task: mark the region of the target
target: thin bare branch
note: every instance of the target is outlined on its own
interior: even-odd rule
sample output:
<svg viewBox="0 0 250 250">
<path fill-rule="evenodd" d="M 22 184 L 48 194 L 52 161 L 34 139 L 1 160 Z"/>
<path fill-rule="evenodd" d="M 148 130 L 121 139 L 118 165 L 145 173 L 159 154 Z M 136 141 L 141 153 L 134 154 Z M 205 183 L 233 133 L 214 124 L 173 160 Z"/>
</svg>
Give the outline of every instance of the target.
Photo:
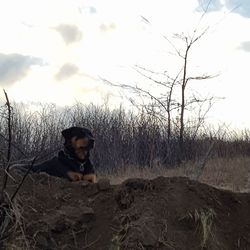
<svg viewBox="0 0 250 250">
<path fill-rule="evenodd" d="M 23 184 L 26 178 L 32 169 L 34 165 L 37 158 L 37 157 L 38 156 L 34 157 L 30 165 L 30 166 L 26 172 L 17 188 L 13 194 L 11 198 L 11 201 L 13 201 L 18 192 Z"/>
<path fill-rule="evenodd" d="M 4 193 L 7 185 L 8 177 L 9 176 L 8 173 L 10 166 L 11 153 L 12 139 L 12 108 L 9 100 L 8 95 L 5 90 L 4 91 L 3 89 L 6 100 L 6 105 L 8 113 L 7 121 L 8 135 L 8 144 L 6 161 L 7 161 L 5 168 L 4 173 L 3 181 L 1 190 L 0 203 L 4 201 Z"/>
<path fill-rule="evenodd" d="M 135 68 L 133 68 L 135 71 L 144 77 L 150 80 L 150 81 L 154 81 L 153 82 L 164 87 L 168 87 L 169 88 L 170 87 L 168 82 L 164 82 L 158 81 L 149 76 L 147 76 L 147 75 L 143 73 L 139 70 Z"/>
</svg>

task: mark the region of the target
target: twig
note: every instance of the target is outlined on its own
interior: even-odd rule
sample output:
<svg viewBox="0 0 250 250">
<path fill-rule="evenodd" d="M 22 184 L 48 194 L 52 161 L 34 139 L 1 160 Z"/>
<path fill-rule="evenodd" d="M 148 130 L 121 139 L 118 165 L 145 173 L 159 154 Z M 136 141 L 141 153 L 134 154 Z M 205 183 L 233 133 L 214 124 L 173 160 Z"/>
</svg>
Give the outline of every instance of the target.
<svg viewBox="0 0 250 250">
<path fill-rule="evenodd" d="M 94 245 L 96 243 L 100 240 L 100 234 L 97 238 L 97 239 L 90 243 L 82 247 L 84 248 L 81 249 L 87 249 Z"/>
<path fill-rule="evenodd" d="M 7 119 L 8 123 L 8 144 L 7 159 L 8 163 L 10 161 L 11 153 L 11 144 L 12 140 L 11 125 L 11 115 L 12 115 L 11 111 L 11 107 L 8 96 L 5 90 L 3 90 L 5 95 L 7 108 L 8 110 L 8 115 Z"/>
<path fill-rule="evenodd" d="M 33 167 L 34 164 L 37 158 L 37 155 L 32 161 L 30 166 L 23 177 L 22 180 L 18 186 L 16 190 L 12 196 L 11 199 L 12 202 L 13 200 L 23 184 L 26 178 L 30 172 Z"/>
<path fill-rule="evenodd" d="M 3 202 L 4 198 L 4 192 L 6 188 L 8 179 L 8 174 L 7 174 L 9 170 L 10 166 L 11 151 L 12 139 L 11 122 L 11 117 L 12 113 L 11 111 L 11 107 L 8 96 L 5 90 L 3 90 L 5 95 L 6 100 L 6 104 L 8 111 L 8 115 L 7 119 L 8 123 L 8 142 L 7 159 L 7 164 L 5 168 L 5 171 L 3 179 L 3 183 L 1 191 L 0 203 Z"/>
<path fill-rule="evenodd" d="M 201 161 L 198 167 L 197 174 L 195 178 L 197 180 L 199 179 L 204 170 L 208 159 L 214 147 L 215 143 L 215 141 L 212 141 L 204 157 Z"/>
</svg>

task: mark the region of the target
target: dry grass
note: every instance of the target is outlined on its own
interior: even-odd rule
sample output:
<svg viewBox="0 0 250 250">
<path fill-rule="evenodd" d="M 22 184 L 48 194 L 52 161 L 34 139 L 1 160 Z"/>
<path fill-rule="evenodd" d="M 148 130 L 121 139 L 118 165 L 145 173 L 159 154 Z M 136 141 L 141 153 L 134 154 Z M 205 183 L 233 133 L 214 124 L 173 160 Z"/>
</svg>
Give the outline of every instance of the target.
<svg viewBox="0 0 250 250">
<path fill-rule="evenodd" d="M 250 157 L 237 157 L 239 158 L 228 159 L 224 158 L 212 159 L 208 161 L 206 166 L 199 180 L 210 185 L 224 189 L 228 189 L 237 192 L 250 192 Z M 162 166 L 157 166 L 157 165 L 153 168 L 145 168 L 141 169 L 136 167 L 126 167 L 120 170 L 119 173 L 105 172 L 99 174 L 100 177 L 105 177 L 110 179 L 112 184 L 118 184 L 129 178 L 139 178 L 152 179 L 161 176 L 171 177 L 174 176 L 185 176 L 189 177 L 193 179 L 197 170 L 197 162 L 188 162 L 177 168 L 168 169 Z"/>
<path fill-rule="evenodd" d="M 186 219 L 190 220 L 190 219 L 197 225 L 200 232 L 201 232 L 202 238 L 201 246 L 203 250 L 207 245 L 207 244 L 210 239 L 214 241 L 215 239 L 214 233 L 213 230 L 213 225 L 216 214 L 214 210 L 210 208 L 208 209 L 196 209 L 192 212 L 190 212 L 186 215 L 183 217 L 179 219 L 181 220 Z"/>
</svg>

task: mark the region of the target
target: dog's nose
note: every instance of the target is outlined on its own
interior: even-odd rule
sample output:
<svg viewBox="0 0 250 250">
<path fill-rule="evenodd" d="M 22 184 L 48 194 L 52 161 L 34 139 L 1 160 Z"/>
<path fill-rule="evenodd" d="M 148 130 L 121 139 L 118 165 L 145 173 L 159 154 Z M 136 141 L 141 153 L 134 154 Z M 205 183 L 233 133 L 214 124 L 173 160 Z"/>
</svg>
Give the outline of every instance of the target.
<svg viewBox="0 0 250 250">
<path fill-rule="evenodd" d="M 85 150 L 87 148 L 82 146 L 78 149 L 83 150 Z"/>
</svg>

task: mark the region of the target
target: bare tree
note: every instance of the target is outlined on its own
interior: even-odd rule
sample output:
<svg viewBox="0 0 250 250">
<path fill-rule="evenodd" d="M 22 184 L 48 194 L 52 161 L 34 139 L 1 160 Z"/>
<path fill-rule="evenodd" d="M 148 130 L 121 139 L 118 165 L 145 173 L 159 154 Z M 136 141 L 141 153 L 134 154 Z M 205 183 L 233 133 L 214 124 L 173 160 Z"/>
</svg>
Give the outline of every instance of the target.
<svg viewBox="0 0 250 250">
<path fill-rule="evenodd" d="M 191 60 L 190 57 L 192 50 L 196 45 L 209 31 L 209 27 L 202 29 L 199 28 L 201 22 L 207 12 L 211 2 L 210 0 L 202 14 L 197 25 L 191 35 L 189 34 L 174 34 L 173 41 L 171 41 L 166 35 L 161 35 L 170 45 L 174 51 L 174 54 L 181 59 L 180 67 L 176 74 L 172 77 L 167 71 L 161 72 L 157 72 L 141 66 L 136 65 L 133 69 L 140 75 L 153 84 L 153 89 L 158 89 L 158 94 L 144 86 L 142 87 L 137 84 L 126 84 L 114 83 L 106 79 L 102 78 L 103 82 L 107 83 L 113 86 L 127 90 L 131 93 L 136 94 L 137 99 L 130 97 L 129 98 L 133 105 L 141 109 L 144 109 L 149 114 L 156 117 L 161 121 L 164 126 L 167 126 L 168 142 L 169 143 L 171 139 L 173 119 L 172 118 L 172 113 L 174 110 L 179 122 L 175 123 L 175 124 L 179 131 L 179 142 L 180 160 L 184 157 L 185 153 L 184 143 L 185 129 L 187 124 L 186 111 L 194 108 L 195 104 L 198 108 L 197 127 L 194 129 L 196 134 L 203 123 L 208 112 L 216 99 L 214 96 L 206 97 L 202 97 L 194 91 L 190 94 L 188 92 L 189 86 L 192 82 L 213 79 L 217 75 L 204 74 L 191 76 L 189 68 Z M 143 21 L 150 25 L 151 25 L 150 21 L 144 17 L 142 17 Z M 175 45 L 176 40 L 182 44 L 180 48 Z"/>
<path fill-rule="evenodd" d="M 135 94 L 136 98 L 130 96 L 128 97 L 131 103 L 135 106 L 141 111 L 145 110 L 147 114 L 153 116 L 158 119 L 159 122 L 165 126 L 167 122 L 167 133 L 168 143 L 170 139 L 172 130 L 171 127 L 172 123 L 171 122 L 171 112 L 179 107 L 179 103 L 173 98 L 173 93 L 175 85 L 177 85 L 178 78 L 181 72 L 178 73 L 176 77 L 172 78 L 168 76 L 164 73 L 156 73 L 162 75 L 163 77 L 167 78 L 166 81 L 157 80 L 148 74 L 157 74 L 154 72 L 140 66 L 136 65 L 133 69 L 142 76 L 151 81 L 157 86 L 159 86 L 162 88 L 162 92 L 158 94 L 153 93 L 148 89 L 144 87 L 139 86 L 136 84 L 132 85 L 126 84 L 116 84 L 106 79 L 101 79 L 106 83 L 112 86 L 120 88 L 127 90 L 131 93 Z M 135 99 L 140 99 L 140 102 L 139 102 Z"/>
<path fill-rule="evenodd" d="M 147 106 L 148 105 L 144 106 L 147 107 L 147 111 L 151 111 L 150 114 L 155 114 L 155 108 L 159 109 L 158 115 L 162 114 L 162 110 L 166 112 L 167 130 L 167 135 L 168 141 L 169 143 L 172 133 L 171 124 L 172 126 L 171 120 L 172 122 L 171 112 L 176 109 L 179 108 L 179 103 L 173 98 L 173 94 L 175 86 L 178 84 L 178 79 L 181 73 L 181 71 L 178 72 L 176 76 L 172 78 L 166 74 L 166 71 L 161 74 L 167 78 L 166 82 L 161 81 L 157 81 L 157 80 L 143 73 L 146 72 L 155 74 L 156 73 L 140 66 L 136 66 L 135 69 L 138 73 L 156 84 L 164 87 L 166 89 L 165 90 L 162 95 L 157 97 L 152 95 L 150 92 L 146 92 L 150 98 L 156 101 L 154 105 L 151 104 Z M 138 89 L 139 91 L 143 91 L 144 90 Z M 139 69 L 143 70 L 144 72 L 141 71 Z M 164 117 L 164 113 L 163 111 L 163 115 Z M 151 107 L 151 109 L 148 108 Z"/>
<path fill-rule="evenodd" d="M 180 82 L 181 90 L 180 115 L 180 123 L 179 136 L 180 152 L 183 153 L 184 149 L 183 145 L 184 141 L 185 123 L 185 111 L 190 105 L 197 104 L 208 102 L 212 102 L 215 98 L 214 97 L 204 98 L 199 98 L 193 94 L 192 98 L 186 96 L 187 90 L 187 88 L 190 82 L 195 81 L 207 80 L 216 77 L 213 75 L 206 74 L 199 76 L 189 76 L 188 70 L 189 62 L 189 56 L 194 45 L 207 33 L 208 29 L 207 27 L 204 31 L 197 35 L 196 36 L 197 31 L 195 30 L 192 36 L 192 37 L 181 34 L 182 35 L 176 35 L 176 38 L 181 40 L 185 44 L 184 51 L 182 52 L 178 51 L 178 56 L 183 60 L 182 77 L 179 82 Z M 199 116 L 198 119 L 201 119 L 201 116 Z"/>
</svg>

